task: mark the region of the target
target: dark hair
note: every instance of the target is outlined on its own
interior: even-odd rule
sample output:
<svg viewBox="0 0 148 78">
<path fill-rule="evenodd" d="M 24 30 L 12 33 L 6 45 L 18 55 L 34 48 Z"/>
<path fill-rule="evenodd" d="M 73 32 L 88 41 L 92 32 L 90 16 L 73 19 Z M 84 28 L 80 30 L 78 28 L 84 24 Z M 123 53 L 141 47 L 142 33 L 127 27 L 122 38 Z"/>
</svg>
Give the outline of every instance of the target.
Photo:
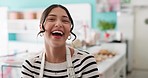
<svg viewBox="0 0 148 78">
<path fill-rule="evenodd" d="M 45 32 L 44 23 L 46 19 L 46 18 L 51 11 L 53 9 L 57 7 L 59 7 L 65 10 L 71 22 L 71 28 L 70 32 L 73 36 L 74 34 L 75 39 L 74 37 L 73 42 L 76 38 L 76 36 L 72 31 L 74 27 L 73 19 L 72 18 L 67 8 L 61 5 L 57 4 L 52 4 L 52 5 L 48 7 L 43 11 L 40 21 L 40 25 L 42 26 L 43 30 L 40 31 L 37 35 L 41 34 L 41 33 Z"/>
</svg>

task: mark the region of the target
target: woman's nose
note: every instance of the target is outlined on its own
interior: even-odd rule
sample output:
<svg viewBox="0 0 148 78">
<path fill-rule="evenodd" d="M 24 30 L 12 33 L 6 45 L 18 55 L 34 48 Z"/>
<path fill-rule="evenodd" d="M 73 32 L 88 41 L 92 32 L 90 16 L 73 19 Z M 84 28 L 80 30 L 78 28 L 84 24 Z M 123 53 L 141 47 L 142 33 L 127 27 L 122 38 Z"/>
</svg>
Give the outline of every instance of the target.
<svg viewBox="0 0 148 78">
<path fill-rule="evenodd" d="M 58 27 L 62 27 L 62 22 L 59 20 L 57 20 L 55 26 Z"/>
</svg>

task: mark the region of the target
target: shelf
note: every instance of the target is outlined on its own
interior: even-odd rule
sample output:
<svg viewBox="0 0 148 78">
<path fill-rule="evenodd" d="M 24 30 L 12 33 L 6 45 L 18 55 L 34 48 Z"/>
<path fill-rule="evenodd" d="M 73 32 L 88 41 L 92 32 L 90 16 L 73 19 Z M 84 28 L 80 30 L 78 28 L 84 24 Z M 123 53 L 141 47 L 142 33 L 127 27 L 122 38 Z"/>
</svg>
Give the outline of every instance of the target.
<svg viewBox="0 0 148 78">
<path fill-rule="evenodd" d="M 8 30 L 9 33 L 13 33 L 20 34 L 26 33 L 27 34 L 36 34 L 40 31 L 38 30 L 39 31 L 31 30 Z"/>
<path fill-rule="evenodd" d="M 8 32 L 11 33 L 31 33 L 29 34 L 34 33 L 38 33 L 39 31 L 39 19 L 16 19 L 12 20 L 13 19 L 9 20 L 8 21 Z"/>
<path fill-rule="evenodd" d="M 29 22 L 27 21 L 33 22 L 34 21 L 38 22 L 40 20 L 38 19 L 8 19 L 8 22 L 18 22 L 18 21 L 22 22 L 26 21 Z"/>
</svg>

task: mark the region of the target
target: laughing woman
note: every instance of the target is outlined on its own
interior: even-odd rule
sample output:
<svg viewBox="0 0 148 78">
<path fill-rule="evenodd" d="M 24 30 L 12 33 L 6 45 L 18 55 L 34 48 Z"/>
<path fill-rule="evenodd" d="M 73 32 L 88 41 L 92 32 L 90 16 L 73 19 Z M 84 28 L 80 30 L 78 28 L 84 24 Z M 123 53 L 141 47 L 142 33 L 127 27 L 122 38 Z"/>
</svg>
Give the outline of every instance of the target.
<svg viewBox="0 0 148 78">
<path fill-rule="evenodd" d="M 45 9 L 42 15 L 40 22 L 40 32 L 37 34 L 44 36 L 45 48 L 45 50 L 40 53 L 42 54 L 37 55 L 34 57 L 29 58 L 25 60 L 22 66 L 21 77 L 22 78 L 97 78 L 99 77 L 98 72 L 98 70 L 96 61 L 92 55 L 88 53 L 79 51 L 73 48 L 66 45 L 66 41 L 70 35 L 74 35 L 76 39 L 76 35 L 72 32 L 74 26 L 72 17 L 66 7 L 63 6 L 58 4 L 53 4 Z"/>
</svg>

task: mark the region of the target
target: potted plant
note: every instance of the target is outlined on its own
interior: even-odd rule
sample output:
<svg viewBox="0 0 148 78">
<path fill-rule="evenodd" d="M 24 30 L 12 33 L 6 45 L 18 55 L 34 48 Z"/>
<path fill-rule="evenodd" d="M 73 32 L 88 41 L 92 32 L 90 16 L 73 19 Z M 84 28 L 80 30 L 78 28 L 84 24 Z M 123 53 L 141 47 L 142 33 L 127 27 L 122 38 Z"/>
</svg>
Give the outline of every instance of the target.
<svg viewBox="0 0 148 78">
<path fill-rule="evenodd" d="M 108 41 L 112 40 L 112 37 L 111 36 L 114 32 L 115 26 L 116 28 L 116 23 L 112 21 L 110 22 L 104 20 L 100 20 L 98 23 L 98 26 L 101 31 L 103 31 L 103 38 L 106 38 L 102 40 Z"/>
<path fill-rule="evenodd" d="M 100 30 L 105 31 L 110 30 L 114 30 L 116 26 L 116 23 L 112 21 L 110 22 L 104 20 L 100 20 L 98 23 L 98 26 Z"/>
</svg>

